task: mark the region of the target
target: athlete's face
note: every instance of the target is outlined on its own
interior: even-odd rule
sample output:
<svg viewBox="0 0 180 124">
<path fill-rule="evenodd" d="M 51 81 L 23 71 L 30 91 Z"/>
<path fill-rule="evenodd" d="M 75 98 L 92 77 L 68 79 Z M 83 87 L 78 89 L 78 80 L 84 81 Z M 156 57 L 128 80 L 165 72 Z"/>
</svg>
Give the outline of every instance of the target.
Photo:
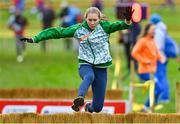
<svg viewBox="0 0 180 124">
<path fill-rule="evenodd" d="M 86 20 L 90 28 L 93 29 L 98 25 L 100 18 L 99 20 L 98 14 L 94 13 L 89 13 L 87 16 Z"/>
</svg>

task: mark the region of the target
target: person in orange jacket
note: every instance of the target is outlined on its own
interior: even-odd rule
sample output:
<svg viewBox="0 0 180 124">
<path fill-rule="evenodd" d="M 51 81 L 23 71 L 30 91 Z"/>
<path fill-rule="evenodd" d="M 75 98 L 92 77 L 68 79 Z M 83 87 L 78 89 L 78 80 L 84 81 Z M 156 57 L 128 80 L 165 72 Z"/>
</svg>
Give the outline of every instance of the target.
<svg viewBox="0 0 180 124">
<path fill-rule="evenodd" d="M 161 54 L 155 43 L 154 36 L 155 26 L 152 24 L 147 24 L 144 29 L 144 31 L 141 38 L 138 41 L 132 50 L 132 52 L 131 54 L 133 58 L 137 60 L 138 64 L 138 72 L 140 79 L 142 79 L 144 81 L 150 80 L 150 74 L 154 74 L 156 72 L 157 66 L 157 61 L 164 63 L 166 60 L 165 56 Z M 156 77 L 155 78 L 155 106 L 158 102 L 158 97 L 160 94 L 160 83 L 158 83 L 158 81 Z M 149 104 L 149 97 L 145 103 L 144 110 L 148 110 L 150 105 Z"/>
</svg>

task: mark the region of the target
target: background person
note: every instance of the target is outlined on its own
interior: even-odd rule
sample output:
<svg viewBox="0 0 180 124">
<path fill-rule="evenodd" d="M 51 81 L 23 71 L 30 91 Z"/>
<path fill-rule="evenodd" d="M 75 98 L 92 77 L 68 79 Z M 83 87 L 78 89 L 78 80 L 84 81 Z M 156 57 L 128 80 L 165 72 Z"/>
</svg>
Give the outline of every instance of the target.
<svg viewBox="0 0 180 124">
<path fill-rule="evenodd" d="M 42 16 L 42 26 L 43 30 L 49 28 L 53 26 L 53 23 L 55 19 L 55 13 L 51 4 L 53 3 L 47 3 L 44 7 L 41 12 Z M 41 50 L 44 52 L 46 52 L 47 46 L 47 42 L 41 42 Z"/>
<path fill-rule="evenodd" d="M 138 72 L 140 79 L 144 80 L 142 81 L 147 81 L 151 79 L 151 74 L 155 74 L 157 67 L 157 61 L 159 61 L 162 63 L 166 62 L 165 61 L 165 58 L 160 52 L 155 43 L 154 38 L 155 26 L 151 24 L 147 24 L 149 25 L 146 25 L 143 33 L 142 36 L 137 42 L 132 51 L 132 57 L 137 60 L 138 64 Z M 159 97 L 160 93 L 160 89 L 161 85 L 159 81 L 156 79 L 156 75 L 155 77 L 155 90 L 154 94 L 155 98 L 155 104 L 159 103 L 158 102 Z M 149 110 L 150 108 L 149 97 L 144 106 L 144 110 Z"/>
<path fill-rule="evenodd" d="M 166 56 L 164 50 L 165 52 L 165 41 L 167 34 L 167 28 L 166 24 L 162 21 L 161 16 L 158 14 L 152 14 L 152 16 L 150 18 L 150 23 L 154 24 L 155 26 L 155 34 L 154 39 L 155 37 L 155 42 L 158 48 L 162 54 Z M 169 102 L 170 97 L 169 88 L 169 84 L 167 76 L 167 60 L 166 63 L 162 63 L 158 61 L 157 65 L 157 69 L 156 74 L 155 74 L 161 84 L 161 94 L 159 98 L 159 101 L 162 102 Z"/>
<path fill-rule="evenodd" d="M 139 35 L 141 31 L 141 27 L 139 23 L 132 22 L 132 28 L 127 30 L 122 30 L 124 31 L 119 32 L 119 43 L 122 44 L 123 44 L 124 48 L 125 55 L 127 64 L 127 72 L 128 72 L 125 76 L 125 78 L 128 74 L 129 76 L 130 71 L 131 61 L 132 59 L 135 65 L 135 70 L 137 70 L 137 64 L 136 60 L 135 60 L 131 57 L 131 53 L 132 49 L 136 43 L 137 39 L 137 38 Z"/>
<path fill-rule="evenodd" d="M 83 20 L 83 18 L 81 14 L 80 9 L 74 6 L 70 5 L 69 6 L 67 2 L 63 2 L 61 5 L 61 8 L 59 16 L 62 28 L 63 27 L 68 27 L 78 23 L 81 23 Z M 72 48 L 76 50 L 78 50 L 79 43 L 73 38 L 66 38 L 65 43 L 64 41 L 65 45 L 65 48 L 66 50 L 70 50 Z"/>
<path fill-rule="evenodd" d="M 18 9 L 20 13 L 22 13 L 24 9 L 25 5 L 25 0 L 12 0 L 14 6 L 17 11 Z"/>
<path fill-rule="evenodd" d="M 44 8 L 45 5 L 44 0 L 34 0 L 36 7 L 36 9 L 40 12 L 42 12 Z"/>
<path fill-rule="evenodd" d="M 82 79 L 82 82 L 79 88 L 78 93 L 78 97 L 74 99 L 72 107 L 73 110 L 78 111 L 79 111 L 81 106 L 83 106 L 84 102 L 84 98 L 91 84 L 92 87 L 93 97 L 92 103 L 86 104 L 85 109 L 86 111 L 91 112 L 99 112 L 103 109 L 106 88 L 107 80 L 107 67 L 109 67 L 112 63 L 112 58 L 110 54 L 109 47 L 109 38 L 110 34 L 116 31 L 130 28 L 131 19 L 133 11 L 132 12 L 132 7 L 127 7 L 125 15 L 126 15 L 126 21 L 118 21 L 112 22 L 104 20 L 103 21 L 103 16 L 101 12 L 95 7 L 91 7 L 86 10 L 85 17 L 85 21 L 81 22 L 83 23 L 78 24 L 65 28 L 61 27 L 51 28 L 45 30 L 41 32 L 37 35 L 32 38 L 24 38 L 20 39 L 24 42 L 35 43 L 37 43 L 44 40 L 70 37 L 74 37 L 78 40 L 80 44 L 79 49 L 79 57 L 78 55 L 79 63 L 79 73 Z"/>
<path fill-rule="evenodd" d="M 21 38 L 24 37 L 24 32 L 25 28 L 27 25 L 27 20 L 18 9 L 16 9 L 12 16 L 9 17 L 8 23 L 8 27 L 14 32 L 16 39 L 16 48 L 17 60 L 18 62 L 22 62 L 24 59 L 25 43 L 20 41 Z"/>
<path fill-rule="evenodd" d="M 134 46 L 141 31 L 141 26 L 139 21 L 139 23 L 135 22 L 132 19 L 132 28 L 127 30 L 120 31 L 119 33 L 119 37 L 118 42 L 124 46 L 124 51 L 126 59 L 126 63 L 127 71 L 124 75 L 122 79 L 126 79 L 128 76 L 130 72 L 131 59 L 134 62 L 135 66 L 135 70 L 137 70 L 137 62 L 131 57 L 131 53 L 133 46 Z M 119 19 L 124 19 L 124 16 L 121 11 L 124 11 L 126 6 L 134 5 L 132 4 L 136 1 L 134 0 L 116 0 L 116 17 Z"/>
<path fill-rule="evenodd" d="M 103 4 L 103 0 L 92 0 L 92 7 L 97 7 L 102 13 L 104 5 Z"/>
<path fill-rule="evenodd" d="M 175 8 L 175 0 L 164 0 L 164 4 L 163 2 L 160 6 L 160 9 L 162 9 L 166 7 L 170 7 L 173 11 Z"/>
</svg>

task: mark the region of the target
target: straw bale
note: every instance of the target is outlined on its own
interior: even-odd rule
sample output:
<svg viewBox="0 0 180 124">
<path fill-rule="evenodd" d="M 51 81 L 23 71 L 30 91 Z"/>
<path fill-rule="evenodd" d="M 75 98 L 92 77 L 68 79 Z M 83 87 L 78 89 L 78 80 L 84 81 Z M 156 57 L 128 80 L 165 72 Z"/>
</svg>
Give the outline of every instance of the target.
<svg viewBox="0 0 180 124">
<path fill-rule="evenodd" d="M 180 123 L 180 114 L 169 114 L 149 113 L 137 113 L 119 114 L 115 114 L 97 113 L 77 112 L 73 112 L 75 113 L 69 113 L 49 114 L 44 114 L 26 113 L 6 114 L 1 114 L 0 117 L 0 122 L 3 123 Z"/>
<path fill-rule="evenodd" d="M 77 93 L 78 93 L 77 89 L 67 89 L 49 88 L 37 88 L 39 89 L 33 88 L 17 88 L 13 89 L 14 88 L 10 89 L 0 89 L 0 98 L 32 98 L 49 99 L 72 99 L 76 97 L 77 97 Z M 120 90 L 107 90 L 106 95 L 106 99 L 121 99 L 122 97 L 123 91 L 119 89 Z M 91 90 L 87 92 L 86 98 L 88 99 L 92 98 L 92 94 Z"/>
</svg>

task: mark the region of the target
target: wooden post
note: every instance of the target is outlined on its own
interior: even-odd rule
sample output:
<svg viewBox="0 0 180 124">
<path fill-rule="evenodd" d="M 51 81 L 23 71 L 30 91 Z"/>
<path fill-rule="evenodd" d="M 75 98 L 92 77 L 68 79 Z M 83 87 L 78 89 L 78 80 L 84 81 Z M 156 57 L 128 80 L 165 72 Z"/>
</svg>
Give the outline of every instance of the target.
<svg viewBox="0 0 180 124">
<path fill-rule="evenodd" d="M 134 67 L 134 63 L 132 59 L 131 61 L 130 65 L 131 63 L 130 68 L 130 84 L 129 88 L 130 86 L 129 93 L 129 98 L 130 108 L 131 112 L 133 109 L 134 97 L 134 93 L 135 87 L 134 86 L 135 82 L 134 77 L 135 73 L 134 75 L 135 72 Z"/>
<path fill-rule="evenodd" d="M 151 74 L 151 79 L 149 89 L 149 97 L 150 107 L 150 111 L 153 112 L 154 112 L 154 106 L 155 98 L 154 94 L 155 90 L 155 85 L 154 74 Z"/>
<path fill-rule="evenodd" d="M 115 47 L 115 51 L 117 52 L 114 53 L 115 59 L 114 63 L 115 61 L 115 67 L 114 72 L 113 79 L 111 87 L 112 90 L 116 90 L 116 89 L 120 88 L 121 84 L 120 83 L 120 79 L 119 81 L 120 76 L 121 66 L 121 62 L 119 54 L 120 50 L 119 52 L 119 47 Z"/>
<path fill-rule="evenodd" d="M 176 85 L 176 112 L 179 113 L 180 113 L 180 82 L 177 82 Z"/>
<path fill-rule="evenodd" d="M 120 59 L 117 57 L 115 61 L 115 67 L 114 74 L 114 78 L 112 82 L 112 88 L 113 90 L 118 89 L 119 85 L 118 87 L 118 80 L 119 82 L 118 78 L 119 80 L 119 75 L 121 67 Z"/>
</svg>

